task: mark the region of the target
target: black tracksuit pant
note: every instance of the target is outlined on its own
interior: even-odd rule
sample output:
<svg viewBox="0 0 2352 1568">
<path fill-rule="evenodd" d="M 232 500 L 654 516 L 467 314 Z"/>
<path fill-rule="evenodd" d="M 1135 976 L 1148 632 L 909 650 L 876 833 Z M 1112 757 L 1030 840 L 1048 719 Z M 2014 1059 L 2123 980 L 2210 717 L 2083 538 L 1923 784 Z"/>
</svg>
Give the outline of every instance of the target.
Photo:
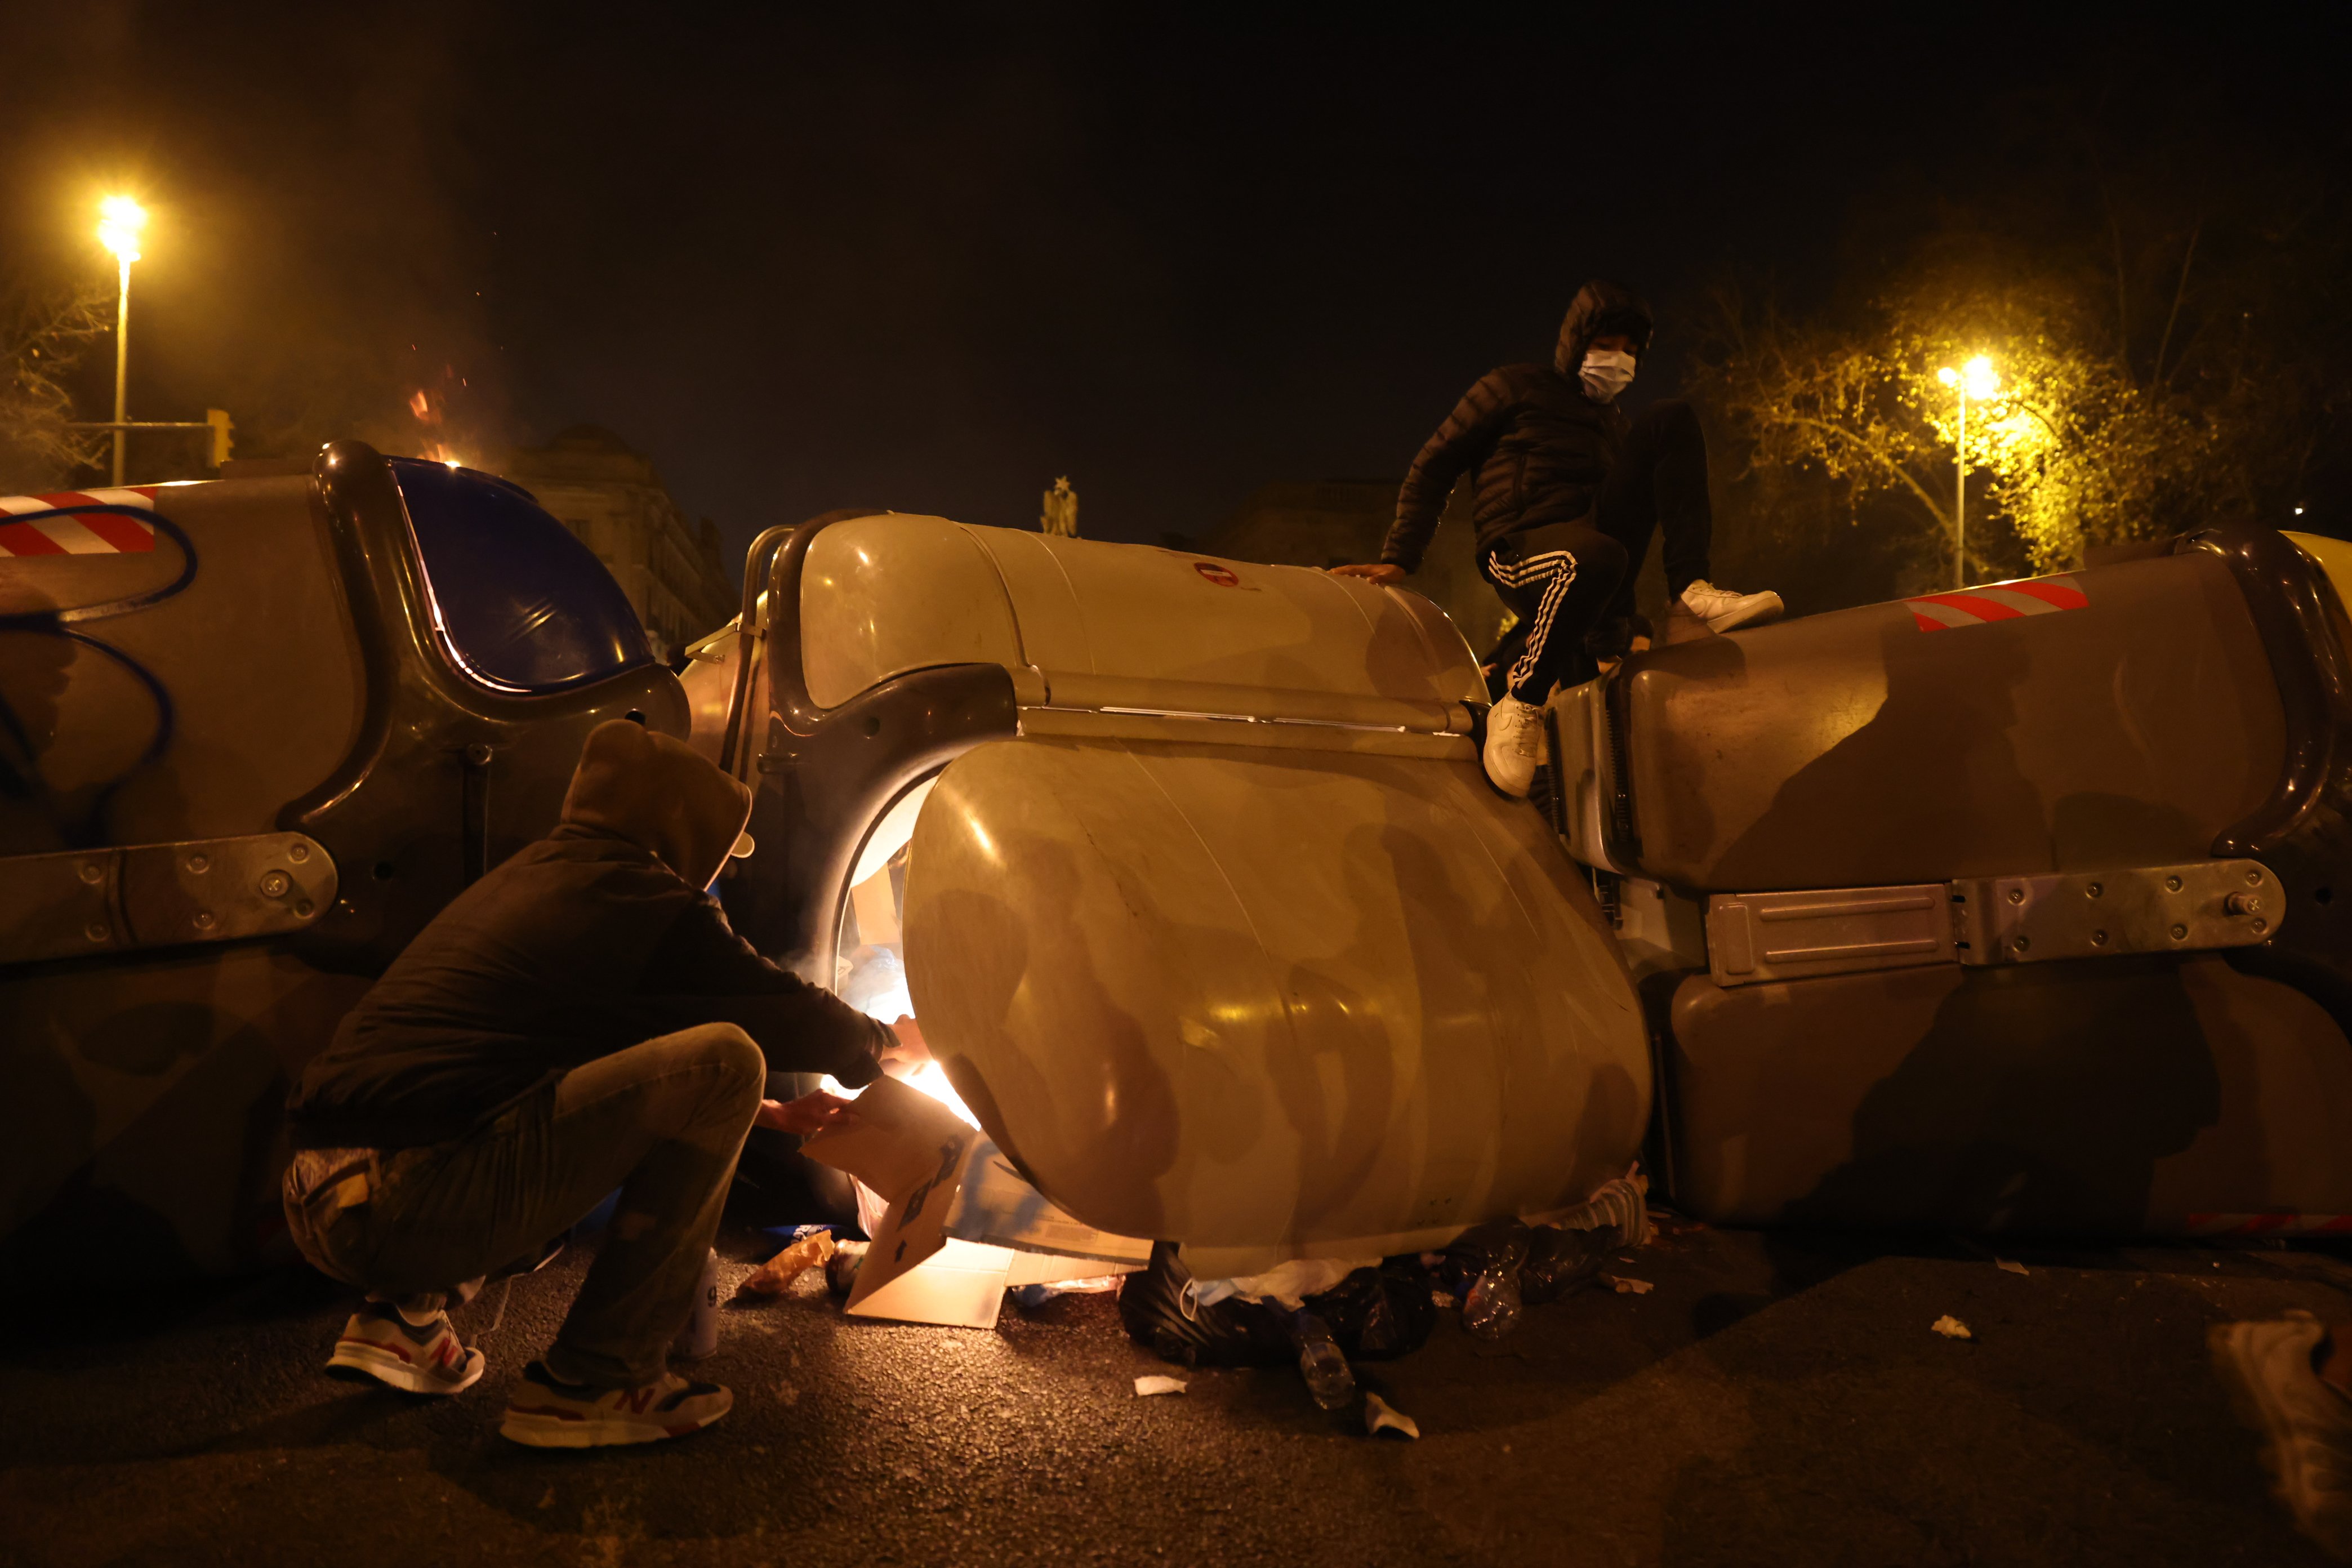
<svg viewBox="0 0 2352 1568">
<path fill-rule="evenodd" d="M 1654 532 L 1664 533 L 1663 555 L 1670 599 L 1708 574 L 1712 523 L 1703 433 L 1690 404 L 1671 399 L 1645 409 L 1631 423 L 1622 457 L 1609 475 L 1593 511 L 1573 518 L 1548 516 L 1536 508 L 1505 539 L 1479 558 L 1480 570 L 1518 619 L 1486 661 L 1496 668 L 1491 685 L 1539 706 L 1556 685 L 1589 679 L 1594 668 L 1584 641 L 1595 626 L 1632 615 L 1636 579 Z"/>
</svg>

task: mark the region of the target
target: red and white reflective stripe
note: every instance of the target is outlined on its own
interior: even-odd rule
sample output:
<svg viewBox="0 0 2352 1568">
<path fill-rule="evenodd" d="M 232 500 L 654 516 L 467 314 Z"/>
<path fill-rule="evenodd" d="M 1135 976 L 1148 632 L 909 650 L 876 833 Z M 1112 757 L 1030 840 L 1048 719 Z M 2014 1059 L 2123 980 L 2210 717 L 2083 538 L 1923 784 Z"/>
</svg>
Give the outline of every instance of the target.
<svg viewBox="0 0 2352 1568">
<path fill-rule="evenodd" d="M 50 495 L 0 497 L 0 558 L 152 552 L 155 535 L 152 523 L 113 511 L 43 516 L 33 521 L 12 521 L 5 519 L 79 507 L 113 506 L 152 510 L 157 486 L 95 489 Z"/>
<path fill-rule="evenodd" d="M 1950 593 L 1919 596 L 1904 601 L 1913 613 L 1916 626 L 1923 631 L 1948 629 L 2085 607 L 2090 600 L 2074 575 L 2064 574 L 2044 578 L 2021 580 Z"/>
<path fill-rule="evenodd" d="M 2352 1233 L 2352 1215 L 2311 1215 L 2283 1211 L 2248 1214 L 2191 1214 L 2187 1216 L 2189 1234 L 2202 1237 L 2276 1235 L 2322 1235 Z"/>
</svg>

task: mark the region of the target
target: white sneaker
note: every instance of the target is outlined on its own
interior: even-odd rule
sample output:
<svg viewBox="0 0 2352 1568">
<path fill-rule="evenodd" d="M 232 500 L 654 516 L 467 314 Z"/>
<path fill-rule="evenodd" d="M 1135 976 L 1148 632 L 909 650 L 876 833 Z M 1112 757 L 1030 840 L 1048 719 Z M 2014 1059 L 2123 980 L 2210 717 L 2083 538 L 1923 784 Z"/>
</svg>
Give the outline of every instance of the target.
<svg viewBox="0 0 2352 1568">
<path fill-rule="evenodd" d="M 1747 626 L 1764 624 L 1780 617 L 1785 609 L 1782 599 L 1774 592 L 1744 595 L 1715 587 L 1704 580 L 1691 582 L 1673 607 L 1675 613 L 1704 622 L 1709 630 L 1718 633 Z"/>
<path fill-rule="evenodd" d="M 2208 1332 L 2213 1360 L 2242 1418 L 2264 1436 L 2263 1458 L 2273 1473 L 2277 1494 L 2306 1534 L 2340 1558 L 2352 1554 L 2352 1401 L 2317 1376 L 2312 1359 L 2326 1329 L 2308 1313 L 2297 1311 L 2284 1320 L 2214 1325 Z"/>
<path fill-rule="evenodd" d="M 1494 704 L 1487 716 L 1483 761 L 1488 778 L 1500 792 L 1516 799 L 1528 796 L 1537 767 L 1545 760 L 1547 744 L 1542 709 L 1507 695 Z"/>
<path fill-rule="evenodd" d="M 446 1312 L 436 1310 L 417 1323 L 390 1302 L 368 1302 L 351 1317 L 331 1354 L 326 1370 L 330 1375 L 346 1378 L 366 1377 L 411 1394 L 453 1394 L 471 1386 L 482 1374 L 486 1361 L 481 1350 L 463 1346 Z"/>
</svg>

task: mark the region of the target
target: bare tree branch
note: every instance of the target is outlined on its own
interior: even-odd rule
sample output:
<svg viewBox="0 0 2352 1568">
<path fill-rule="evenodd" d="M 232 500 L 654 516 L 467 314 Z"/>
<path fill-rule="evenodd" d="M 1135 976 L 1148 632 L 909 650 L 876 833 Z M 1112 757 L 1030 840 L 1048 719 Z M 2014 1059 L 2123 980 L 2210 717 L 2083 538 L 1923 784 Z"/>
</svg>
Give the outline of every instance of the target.
<svg viewBox="0 0 2352 1568">
<path fill-rule="evenodd" d="M 2168 384 L 2165 363 L 2172 335 L 2183 300 L 2193 258 L 2203 225 L 2201 217 L 2192 227 L 2184 251 L 2173 301 L 2158 347 L 2151 384 L 2160 386 Z"/>
</svg>

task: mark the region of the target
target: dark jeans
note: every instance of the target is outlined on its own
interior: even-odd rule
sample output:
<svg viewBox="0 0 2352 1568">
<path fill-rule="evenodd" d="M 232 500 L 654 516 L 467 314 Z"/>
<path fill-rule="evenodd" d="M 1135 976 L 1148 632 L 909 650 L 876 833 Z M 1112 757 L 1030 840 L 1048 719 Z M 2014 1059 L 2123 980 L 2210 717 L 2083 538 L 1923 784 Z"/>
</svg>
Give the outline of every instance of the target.
<svg viewBox="0 0 2352 1568">
<path fill-rule="evenodd" d="M 304 1151 L 287 1175 L 284 1207 L 298 1247 L 323 1272 L 391 1300 L 444 1292 L 536 1251 L 618 1186 L 621 1199 L 604 1243 L 545 1359 L 558 1378 L 611 1387 L 638 1387 L 662 1373 L 667 1346 L 686 1322 L 739 1154 L 761 1100 L 766 1063 L 756 1043 L 733 1025 L 709 1025 L 642 1043 L 577 1068 L 462 1140 L 400 1151 Z"/>
<path fill-rule="evenodd" d="M 1486 662 L 1496 668 L 1496 684 L 1525 701 L 1541 704 L 1555 684 L 1589 679 L 1593 668 L 1584 639 L 1596 626 L 1632 616 L 1636 582 L 1654 534 L 1661 533 L 1669 598 L 1677 597 L 1691 582 L 1709 576 L 1712 520 L 1703 431 L 1689 403 L 1670 399 L 1648 407 L 1633 420 L 1623 454 L 1607 479 L 1592 513 L 1574 518 L 1548 517 L 1538 511 L 1479 562 L 1482 573 L 1518 618 Z"/>
</svg>

